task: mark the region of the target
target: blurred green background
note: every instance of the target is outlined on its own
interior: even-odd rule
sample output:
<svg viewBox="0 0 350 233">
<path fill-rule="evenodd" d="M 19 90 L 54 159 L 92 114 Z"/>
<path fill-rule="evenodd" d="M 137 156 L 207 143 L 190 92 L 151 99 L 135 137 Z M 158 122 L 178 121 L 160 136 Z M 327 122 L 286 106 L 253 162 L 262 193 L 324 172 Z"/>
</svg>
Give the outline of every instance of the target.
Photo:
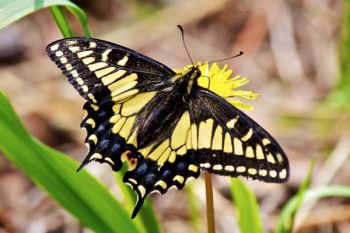
<svg viewBox="0 0 350 233">
<path fill-rule="evenodd" d="M 173 68 L 180 68 L 190 63 L 183 47 L 180 33 L 176 26 L 180 23 L 185 29 L 187 45 L 194 61 L 208 61 L 225 58 L 242 50 L 244 55 L 226 62 L 235 72 L 250 79 L 249 85 L 244 88 L 260 93 L 259 101 L 249 102 L 256 107 L 247 113 L 272 134 L 280 143 L 289 157 L 291 168 L 291 177 L 287 184 L 269 184 L 243 179 L 255 194 L 259 203 L 264 232 L 273 232 L 281 209 L 296 191 L 307 175 L 311 158 L 315 157 L 315 167 L 310 186 L 343 185 L 349 186 L 350 168 L 349 160 L 350 148 L 350 1 L 334 0 L 300 0 L 290 1 L 276 0 L 254 1 L 222 0 L 194 0 L 190 1 L 172 0 L 123 1 L 113 0 L 79 0 L 74 2 L 87 13 L 93 36 L 120 44 L 145 54 Z M 44 53 L 47 44 L 62 37 L 49 9 L 44 9 L 28 16 L 0 30 L 0 90 L 6 94 L 30 133 L 46 144 L 73 156 L 80 162 L 86 153 L 83 143 L 86 133 L 78 128 L 83 115 L 82 106 L 84 102 Z M 79 224 L 76 219 L 53 201 L 4 157 L 0 155 L 0 232 L 90 232 Z M 164 196 L 152 195 L 155 211 L 163 232 L 206 232 L 203 222 L 205 218 L 205 201 L 203 180 L 190 182 L 191 187 L 185 191 L 170 191 Z M 295 232 L 350 232 L 350 199 L 328 198 L 303 204 L 295 221 Z M 228 178 L 213 176 L 217 233 L 238 232 L 237 217 L 232 206 Z M 115 182 L 110 167 L 96 163 L 87 169 L 112 190 L 113 194 L 118 197 L 122 194 Z M 65 11 L 73 31 L 83 36 L 82 26 L 69 12 Z M 192 205 L 198 210 L 194 215 L 187 208 Z"/>
</svg>

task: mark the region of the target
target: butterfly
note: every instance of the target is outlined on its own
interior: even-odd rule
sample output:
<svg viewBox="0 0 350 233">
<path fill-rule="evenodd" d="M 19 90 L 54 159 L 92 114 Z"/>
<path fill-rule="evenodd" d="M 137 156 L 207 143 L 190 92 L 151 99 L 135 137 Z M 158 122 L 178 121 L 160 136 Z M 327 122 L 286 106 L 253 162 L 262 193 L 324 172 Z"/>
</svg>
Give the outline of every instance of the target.
<svg viewBox="0 0 350 233">
<path fill-rule="evenodd" d="M 98 39 L 78 37 L 58 40 L 48 45 L 46 51 L 51 60 L 61 69 L 68 80 L 86 101 L 83 108 L 86 114 L 81 124 L 87 131 L 86 144 L 89 150 L 88 154 L 80 166 L 79 170 L 92 161 L 109 164 L 114 171 L 119 171 L 125 161 L 128 165 L 128 171 L 124 174 L 123 181 L 131 186 L 137 195 L 137 202 L 131 217 L 136 216 L 147 196 L 155 192 L 164 194 L 172 187 L 182 189 L 188 180 L 199 176 L 201 170 L 220 175 L 236 177 L 242 176 L 267 182 L 283 183 L 289 178 L 289 162 L 283 150 L 274 138 L 257 123 L 218 94 L 198 84 L 198 80 L 202 75 L 198 65 L 181 72 L 176 72 L 159 62 L 137 52 L 119 45 Z"/>
</svg>

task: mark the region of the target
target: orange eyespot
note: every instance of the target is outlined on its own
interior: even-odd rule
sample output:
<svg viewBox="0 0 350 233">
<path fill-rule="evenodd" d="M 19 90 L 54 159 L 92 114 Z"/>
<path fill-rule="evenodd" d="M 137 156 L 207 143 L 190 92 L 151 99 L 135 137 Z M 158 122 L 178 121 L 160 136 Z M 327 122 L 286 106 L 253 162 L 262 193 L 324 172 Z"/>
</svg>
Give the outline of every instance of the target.
<svg viewBox="0 0 350 233">
<path fill-rule="evenodd" d="M 129 155 L 130 157 L 131 152 L 132 151 L 128 150 L 124 152 L 123 152 L 121 156 L 121 161 L 124 162 L 128 160 L 129 160 Z"/>
<path fill-rule="evenodd" d="M 130 158 L 128 162 L 128 170 L 130 171 L 135 169 L 137 165 L 137 159 L 135 158 Z"/>
</svg>

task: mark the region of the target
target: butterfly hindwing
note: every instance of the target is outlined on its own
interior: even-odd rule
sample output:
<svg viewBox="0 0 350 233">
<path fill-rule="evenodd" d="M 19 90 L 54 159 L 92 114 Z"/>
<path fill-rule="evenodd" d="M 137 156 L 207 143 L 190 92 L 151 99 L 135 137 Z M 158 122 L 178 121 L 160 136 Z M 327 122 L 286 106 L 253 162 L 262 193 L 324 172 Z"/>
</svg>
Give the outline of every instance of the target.
<svg viewBox="0 0 350 233">
<path fill-rule="evenodd" d="M 198 165 L 203 169 L 220 175 L 239 176 L 243 176 L 250 177 L 268 182 L 283 182 L 287 180 L 289 175 L 289 164 L 286 156 L 279 144 L 265 130 L 249 117 L 219 96 L 206 89 L 202 89 L 197 91 L 191 100 L 190 109 L 192 124 L 196 124 L 196 129 L 192 131 L 193 136 L 192 141 L 197 141 L 193 148 Z"/>
<path fill-rule="evenodd" d="M 171 84 L 170 80 L 175 74 L 172 70 L 160 63 L 139 53 L 119 45 L 101 40 L 88 38 L 81 38 L 72 38 L 59 40 L 52 43 L 47 47 L 47 52 L 49 56 L 58 66 L 68 78 L 69 81 L 82 96 L 88 101 L 99 105 L 110 101 L 117 102 L 121 102 L 139 93 L 157 91 L 166 88 Z"/>
</svg>

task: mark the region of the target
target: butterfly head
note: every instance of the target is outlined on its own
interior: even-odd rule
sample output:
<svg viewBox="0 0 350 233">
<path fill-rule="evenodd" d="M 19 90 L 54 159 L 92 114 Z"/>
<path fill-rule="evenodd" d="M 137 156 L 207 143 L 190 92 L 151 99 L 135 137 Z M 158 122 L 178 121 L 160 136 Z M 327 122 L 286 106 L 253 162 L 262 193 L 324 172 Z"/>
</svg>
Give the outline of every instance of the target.
<svg viewBox="0 0 350 233">
<path fill-rule="evenodd" d="M 190 94 L 194 86 L 198 85 L 197 82 L 198 78 L 202 75 L 200 70 L 198 66 L 192 66 L 190 67 L 184 71 L 179 73 L 175 76 L 173 80 L 177 85 L 179 88 L 183 90 L 184 91 L 179 91 L 182 92 L 184 94 Z"/>
</svg>

